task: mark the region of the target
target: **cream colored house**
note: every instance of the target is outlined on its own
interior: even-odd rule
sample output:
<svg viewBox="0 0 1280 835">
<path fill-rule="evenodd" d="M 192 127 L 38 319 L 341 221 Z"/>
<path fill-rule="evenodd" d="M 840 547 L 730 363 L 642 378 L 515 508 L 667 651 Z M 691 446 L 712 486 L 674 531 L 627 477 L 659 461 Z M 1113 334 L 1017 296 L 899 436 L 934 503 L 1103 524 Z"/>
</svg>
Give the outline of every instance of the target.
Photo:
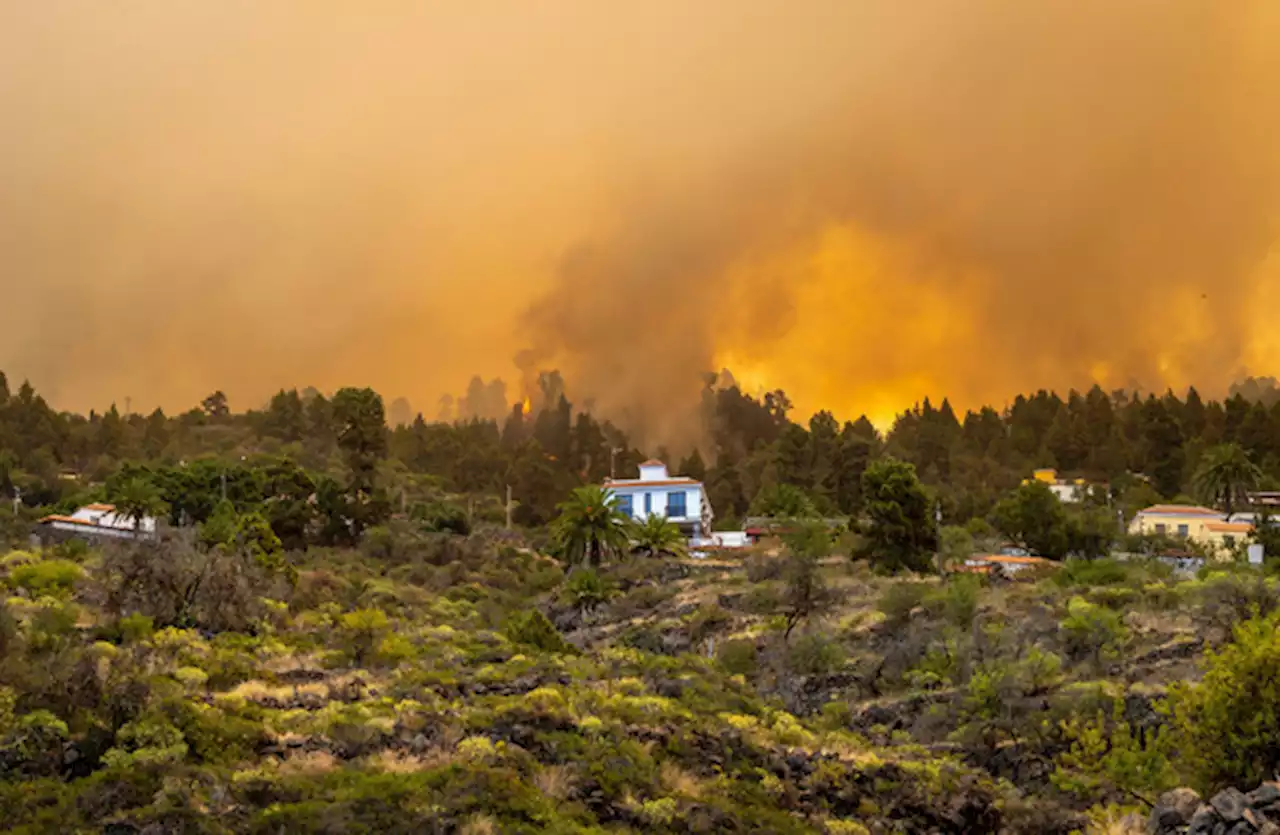
<svg viewBox="0 0 1280 835">
<path fill-rule="evenodd" d="M 1225 556 L 1248 537 L 1253 530 L 1253 525 L 1248 522 L 1227 520 L 1225 514 L 1211 508 L 1187 505 L 1155 505 L 1139 512 L 1129 524 L 1129 533 L 1166 536 L 1191 540 L 1213 553 Z"/>
</svg>

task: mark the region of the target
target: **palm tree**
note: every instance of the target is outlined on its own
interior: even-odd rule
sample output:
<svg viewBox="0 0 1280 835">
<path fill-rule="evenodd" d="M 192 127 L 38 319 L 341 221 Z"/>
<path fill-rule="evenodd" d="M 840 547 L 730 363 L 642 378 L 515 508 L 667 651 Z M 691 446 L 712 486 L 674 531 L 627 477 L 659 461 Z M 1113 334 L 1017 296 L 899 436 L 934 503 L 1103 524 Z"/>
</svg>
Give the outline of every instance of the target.
<svg viewBox="0 0 1280 835">
<path fill-rule="evenodd" d="M 137 476 L 125 480 L 112 494 L 111 499 L 117 517 L 132 521 L 135 536 L 141 537 L 146 533 L 143 528 L 143 519 L 160 517 L 169 508 L 162 498 L 159 490 L 152 482 Z"/>
<path fill-rule="evenodd" d="M 606 557 L 624 552 L 629 545 L 631 521 L 620 509 L 613 493 L 594 484 L 574 489 L 567 499 L 558 506 L 560 514 L 551 524 L 551 534 L 570 563 L 585 562 L 591 565 L 600 565 Z"/>
<path fill-rule="evenodd" d="M 660 515 L 651 515 L 641 523 L 634 526 L 632 533 L 632 553 L 654 557 L 662 555 L 677 557 L 687 556 L 687 544 L 685 538 L 676 525 Z"/>
<path fill-rule="evenodd" d="M 1245 450 L 1235 443 L 1225 443 L 1211 448 L 1204 453 L 1193 479 L 1194 487 L 1204 500 L 1220 505 L 1229 518 L 1237 504 L 1247 504 L 1247 494 L 1256 487 L 1262 475 L 1261 470 L 1251 462 Z"/>
</svg>

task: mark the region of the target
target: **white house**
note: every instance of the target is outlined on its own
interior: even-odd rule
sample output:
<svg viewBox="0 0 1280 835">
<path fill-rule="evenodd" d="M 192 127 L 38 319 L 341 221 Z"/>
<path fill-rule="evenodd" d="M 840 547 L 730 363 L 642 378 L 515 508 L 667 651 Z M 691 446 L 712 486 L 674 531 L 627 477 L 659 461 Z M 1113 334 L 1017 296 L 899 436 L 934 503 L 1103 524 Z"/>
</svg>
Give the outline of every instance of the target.
<svg viewBox="0 0 1280 835">
<path fill-rule="evenodd" d="M 51 515 L 40 519 L 40 525 L 45 531 L 68 537 L 79 537 L 125 539 L 136 538 L 139 534 L 136 528 L 140 527 L 142 538 L 153 536 L 156 530 L 156 518 L 144 516 L 140 521 L 140 526 L 135 524 L 135 520 L 118 515 L 113 504 L 91 504 L 80 508 L 70 515 Z"/>
<path fill-rule="evenodd" d="M 663 515 L 693 539 L 700 540 L 704 532 L 711 532 L 713 513 L 702 483 L 688 477 L 672 476 L 663 461 L 649 460 L 640 465 L 638 479 L 608 479 L 603 486 L 617 497 L 621 510 L 634 519 L 641 520 L 653 515 Z"/>
</svg>

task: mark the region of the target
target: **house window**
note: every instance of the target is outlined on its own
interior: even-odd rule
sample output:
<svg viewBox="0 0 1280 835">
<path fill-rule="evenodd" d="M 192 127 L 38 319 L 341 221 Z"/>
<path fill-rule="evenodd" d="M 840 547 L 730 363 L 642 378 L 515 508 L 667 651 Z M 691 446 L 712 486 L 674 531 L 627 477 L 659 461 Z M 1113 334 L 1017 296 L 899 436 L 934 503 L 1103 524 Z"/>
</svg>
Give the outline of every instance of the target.
<svg viewBox="0 0 1280 835">
<path fill-rule="evenodd" d="M 1233 549 L 1235 546 L 1235 537 L 1232 535 L 1224 535 L 1223 540 L 1224 544 L 1227 549 Z"/>
<path fill-rule="evenodd" d="M 629 517 L 633 516 L 633 499 L 631 495 L 622 495 L 618 497 L 618 508 L 623 514 Z"/>
<path fill-rule="evenodd" d="M 652 493 L 644 493 L 644 514 L 647 516 L 652 514 Z"/>
<path fill-rule="evenodd" d="M 1155 524 L 1155 531 L 1156 535 L 1162 536 L 1167 533 L 1167 526 L 1164 524 Z"/>
<path fill-rule="evenodd" d="M 1189 526 L 1186 524 L 1179 524 L 1177 527 L 1178 536 L 1183 537 L 1187 537 L 1189 534 Z"/>
<path fill-rule="evenodd" d="M 677 518 L 682 518 L 687 515 L 686 496 L 684 492 L 671 492 L 667 498 L 667 516 Z"/>
</svg>

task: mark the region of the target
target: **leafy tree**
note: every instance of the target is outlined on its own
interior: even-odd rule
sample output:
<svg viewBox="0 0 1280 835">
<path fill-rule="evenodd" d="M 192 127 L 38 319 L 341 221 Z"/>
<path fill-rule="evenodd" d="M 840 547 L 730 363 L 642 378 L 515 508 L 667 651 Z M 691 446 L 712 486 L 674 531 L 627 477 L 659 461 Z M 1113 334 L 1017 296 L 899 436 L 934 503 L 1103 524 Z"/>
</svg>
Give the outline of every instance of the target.
<svg viewBox="0 0 1280 835">
<path fill-rule="evenodd" d="M 1242 447 L 1234 443 L 1216 445 L 1204 453 L 1193 479 L 1194 488 L 1204 500 L 1220 507 L 1229 516 L 1237 506 L 1247 504 L 1249 492 L 1256 489 L 1263 473 L 1250 459 Z"/>
<path fill-rule="evenodd" d="M 206 397 L 201 403 L 201 407 L 207 416 L 216 420 L 223 420 L 230 416 L 230 409 L 228 399 L 225 393 L 219 390 Z"/>
<path fill-rule="evenodd" d="M 939 552 L 945 563 L 956 564 L 961 564 L 973 555 L 975 545 L 973 536 L 965 527 L 950 525 L 942 527 L 939 533 Z"/>
<path fill-rule="evenodd" d="M 751 515 L 783 519 L 804 518 L 812 518 L 818 516 L 814 503 L 800 488 L 788 483 L 770 485 L 762 488 L 750 505 L 749 511 Z"/>
<path fill-rule="evenodd" d="M 351 536 L 357 539 L 362 531 L 383 521 L 389 514 L 389 503 L 385 495 L 377 489 L 376 481 L 378 464 L 386 456 L 388 445 L 383 399 L 371 389 L 343 388 L 336 393 L 332 401 L 332 414 L 337 433 L 337 444 L 345 459 L 350 475 L 344 517 Z"/>
<path fill-rule="evenodd" d="M 632 527 L 632 552 L 650 557 L 665 556 L 683 557 L 687 555 L 687 547 L 686 540 L 677 525 L 658 515 L 652 515 Z"/>
<path fill-rule="evenodd" d="M 887 457 L 871 464 L 864 473 L 862 480 L 864 512 L 868 520 L 865 539 L 865 551 L 878 567 L 893 572 L 905 569 L 916 571 L 929 571 L 936 542 L 936 532 L 930 501 L 911 464 Z"/>
<path fill-rule="evenodd" d="M 629 546 L 631 521 L 620 509 L 616 498 L 611 492 L 594 484 L 574 489 L 568 498 L 558 506 L 559 514 L 551 526 L 552 537 L 568 562 L 600 565 L 609 557 L 624 553 Z"/>
<path fill-rule="evenodd" d="M 1068 553 L 1071 545 L 1071 537 L 1067 514 L 1060 501 L 1043 482 L 1033 481 L 1019 487 L 1014 494 L 998 503 L 993 513 L 993 520 L 998 530 L 1035 554 L 1059 560 Z"/>
</svg>

